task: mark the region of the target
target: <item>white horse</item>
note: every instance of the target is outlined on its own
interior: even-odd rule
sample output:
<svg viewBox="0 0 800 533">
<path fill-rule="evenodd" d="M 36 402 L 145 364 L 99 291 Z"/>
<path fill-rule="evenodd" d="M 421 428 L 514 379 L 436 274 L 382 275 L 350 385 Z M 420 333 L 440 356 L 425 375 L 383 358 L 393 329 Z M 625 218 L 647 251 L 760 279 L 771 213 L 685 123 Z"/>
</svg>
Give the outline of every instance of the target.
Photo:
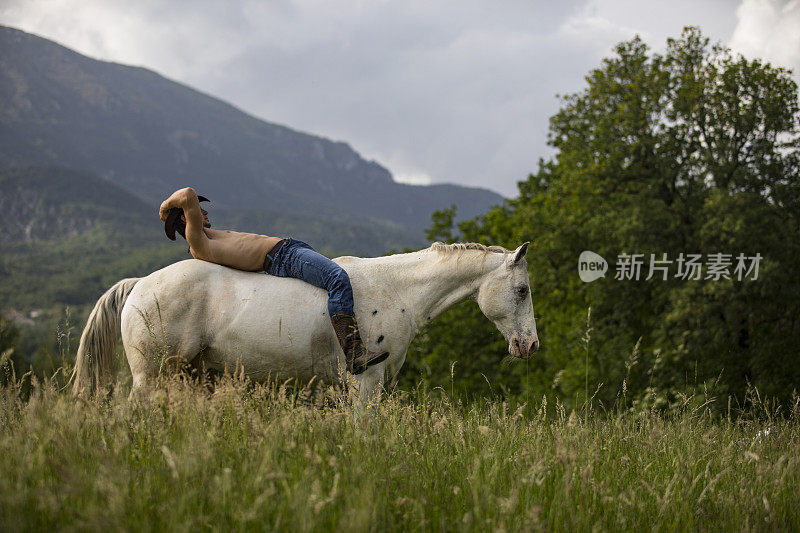
<svg viewBox="0 0 800 533">
<path fill-rule="evenodd" d="M 117 328 L 121 321 L 122 342 L 133 377 L 132 397 L 150 387 L 168 358 L 216 370 L 240 368 L 253 380 L 298 378 L 302 382 L 313 378 L 329 383 L 344 379 L 344 357 L 327 314 L 327 292 L 299 280 L 241 271 L 203 261 L 192 259 L 178 262 L 145 277 L 120 280 L 101 297 L 90 314 L 78 348 L 74 380 L 74 392 L 91 391 L 110 375 L 115 349 Z M 493 322 L 509 343 L 509 354 L 526 359 L 539 347 L 525 257 L 528 242 L 514 250 L 473 244 L 435 245 L 417 252 L 374 258 L 341 257 L 334 260 L 348 272 L 354 292 L 356 316 L 365 342 L 371 350 L 388 350 L 389 358 L 356 376 L 362 399 L 381 391 L 387 366 L 398 372 L 405 360 L 407 348 L 421 327 L 453 305 L 468 298 L 476 300 L 483 314 Z"/>
</svg>

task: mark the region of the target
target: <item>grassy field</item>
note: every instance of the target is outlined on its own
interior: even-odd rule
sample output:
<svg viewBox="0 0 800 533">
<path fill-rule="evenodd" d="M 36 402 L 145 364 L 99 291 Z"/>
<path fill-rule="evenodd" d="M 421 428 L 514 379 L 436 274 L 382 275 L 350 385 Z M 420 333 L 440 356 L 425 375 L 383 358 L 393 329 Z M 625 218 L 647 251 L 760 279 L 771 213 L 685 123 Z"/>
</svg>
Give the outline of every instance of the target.
<svg viewBox="0 0 800 533">
<path fill-rule="evenodd" d="M 211 393 L 199 385 L 173 378 L 145 403 L 128 403 L 124 391 L 93 401 L 78 400 L 48 384 L 37 384 L 28 399 L 13 385 L 0 388 L 0 526 L 2 530 L 244 530 L 465 531 L 564 530 L 800 530 L 800 409 L 774 417 L 766 410 L 757 415 L 711 421 L 703 408 L 667 416 L 654 413 L 568 413 L 558 406 L 511 406 L 492 400 L 466 406 L 450 399 L 444 390 L 394 395 L 359 412 L 333 390 L 287 392 L 279 387 L 252 385 L 227 377 Z"/>
</svg>

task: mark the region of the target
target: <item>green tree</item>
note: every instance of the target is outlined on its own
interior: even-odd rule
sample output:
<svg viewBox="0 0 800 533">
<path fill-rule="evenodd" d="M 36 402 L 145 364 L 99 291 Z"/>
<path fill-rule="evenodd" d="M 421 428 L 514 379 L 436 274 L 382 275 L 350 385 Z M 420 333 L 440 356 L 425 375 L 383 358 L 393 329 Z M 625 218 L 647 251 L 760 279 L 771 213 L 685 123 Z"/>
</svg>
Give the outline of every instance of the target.
<svg viewBox="0 0 800 533">
<path fill-rule="evenodd" d="M 459 224 L 462 238 L 512 247 L 525 240 L 534 242 L 529 253 L 534 301 L 543 349 L 535 361 L 536 379 L 523 376 L 534 366 L 511 365 L 493 377 L 504 384 L 523 383 L 527 393 L 558 392 L 566 403 L 583 404 L 587 380 L 592 394 L 599 383 L 604 384 L 595 397 L 608 405 L 617 399 L 624 381 L 628 397 L 664 405 L 680 401 L 682 394 L 696 393 L 696 397 L 742 395 L 751 383 L 763 393 L 787 400 L 800 379 L 799 343 L 800 282 L 794 272 L 800 258 L 800 184 L 800 112 L 797 87 L 787 71 L 756 60 L 748 60 L 710 42 L 695 28 L 686 28 L 680 39 L 669 39 L 664 54 L 652 53 L 639 38 L 617 45 L 615 53 L 587 76 L 584 90 L 563 98 L 561 109 L 551 118 L 549 141 L 557 154 L 519 185 L 519 196 L 477 219 Z M 732 254 L 731 279 L 690 281 L 677 278 L 674 262 L 665 281 L 659 273 L 647 281 L 650 253 L 660 260 L 664 253 L 673 262 L 682 253 L 701 253 L 706 264 L 711 253 Z M 611 271 L 604 278 L 586 285 L 577 276 L 577 259 L 582 250 L 592 250 L 609 260 Z M 614 263 L 622 253 L 644 255 L 640 280 L 614 280 Z M 738 254 L 762 257 L 757 281 L 738 281 L 733 272 Z M 428 353 L 446 349 L 431 335 Z M 586 343 L 586 317 L 591 307 L 591 332 Z M 458 328 L 447 316 L 439 328 Z M 489 337 L 483 348 L 495 347 L 496 337 Z"/>
<path fill-rule="evenodd" d="M 449 243 L 455 242 L 457 240 L 453 233 L 454 220 L 456 216 L 457 208 L 455 204 L 450 207 L 445 209 L 434 211 L 431 216 L 431 227 L 426 230 L 426 238 L 431 241 L 439 241 Z"/>
</svg>

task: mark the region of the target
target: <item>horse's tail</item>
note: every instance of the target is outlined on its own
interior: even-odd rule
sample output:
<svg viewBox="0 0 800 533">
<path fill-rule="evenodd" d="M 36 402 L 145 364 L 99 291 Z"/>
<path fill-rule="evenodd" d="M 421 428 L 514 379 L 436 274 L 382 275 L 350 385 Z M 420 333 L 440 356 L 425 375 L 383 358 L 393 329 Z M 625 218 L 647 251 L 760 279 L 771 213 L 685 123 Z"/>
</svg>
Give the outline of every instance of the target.
<svg viewBox="0 0 800 533">
<path fill-rule="evenodd" d="M 134 286 L 141 278 L 128 278 L 120 281 L 106 291 L 97 302 L 90 314 L 81 337 L 76 357 L 75 367 L 72 374 L 73 388 L 74 394 L 93 393 L 111 373 L 119 326 L 121 312 L 127 298 Z"/>
</svg>

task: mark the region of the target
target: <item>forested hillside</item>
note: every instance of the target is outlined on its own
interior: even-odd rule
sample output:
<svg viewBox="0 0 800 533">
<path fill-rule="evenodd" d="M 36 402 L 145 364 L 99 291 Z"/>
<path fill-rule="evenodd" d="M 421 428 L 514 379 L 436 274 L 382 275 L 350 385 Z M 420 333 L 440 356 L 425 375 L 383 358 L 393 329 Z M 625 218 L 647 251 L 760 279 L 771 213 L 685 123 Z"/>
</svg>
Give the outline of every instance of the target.
<svg viewBox="0 0 800 533">
<path fill-rule="evenodd" d="M 0 172 L 0 306 L 0 310 L 16 309 L 26 311 L 37 308 L 61 308 L 65 305 L 84 306 L 93 303 L 106 288 L 123 277 L 143 276 L 174 261 L 188 258 L 185 242 L 174 243 L 167 240 L 154 206 L 130 194 L 118 186 L 93 174 L 56 167 L 30 167 Z M 400 247 L 407 243 L 405 231 L 390 223 L 375 221 L 371 227 L 279 213 L 244 209 L 215 208 L 212 203 L 209 207 L 212 222 L 223 227 L 245 230 L 256 227 L 269 228 L 272 234 L 281 235 L 295 232 L 311 242 L 325 243 L 320 249 L 333 255 L 344 252 L 369 254 L 387 247 Z"/>
</svg>

